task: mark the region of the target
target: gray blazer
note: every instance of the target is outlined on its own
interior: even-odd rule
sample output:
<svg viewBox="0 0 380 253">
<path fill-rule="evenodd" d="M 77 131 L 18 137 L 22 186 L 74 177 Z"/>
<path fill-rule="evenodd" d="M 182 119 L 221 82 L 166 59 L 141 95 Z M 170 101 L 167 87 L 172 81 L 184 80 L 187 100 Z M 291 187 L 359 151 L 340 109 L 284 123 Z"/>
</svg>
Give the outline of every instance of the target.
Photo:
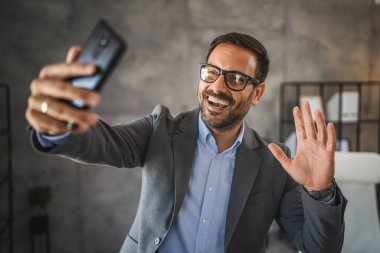
<svg viewBox="0 0 380 253">
<path fill-rule="evenodd" d="M 94 164 L 101 164 L 118 167 L 142 167 L 142 188 L 141 197 L 136 217 L 121 249 L 122 253 L 138 252 L 145 253 L 158 251 L 161 244 L 175 221 L 188 187 L 189 179 L 191 175 L 198 132 L 198 119 L 199 109 L 181 114 L 173 119 L 167 107 L 157 106 L 151 114 L 126 125 L 109 126 L 102 121 L 85 134 L 71 136 L 65 143 L 46 152 L 59 155 L 82 162 Z M 346 201 L 338 188 L 337 195 L 339 202 L 337 206 L 329 206 L 313 199 L 303 191 L 285 171 L 267 148 L 268 140 L 260 138 L 257 133 L 246 125 L 243 141 L 237 151 L 226 222 L 225 241 L 225 252 L 233 253 L 240 252 L 264 252 L 266 235 L 273 220 L 276 219 L 292 246 L 304 252 L 341 252 L 344 232 L 344 221 L 343 217 Z M 38 150 L 44 152 L 32 134 L 34 147 Z M 283 150 L 289 151 L 283 146 Z"/>
</svg>

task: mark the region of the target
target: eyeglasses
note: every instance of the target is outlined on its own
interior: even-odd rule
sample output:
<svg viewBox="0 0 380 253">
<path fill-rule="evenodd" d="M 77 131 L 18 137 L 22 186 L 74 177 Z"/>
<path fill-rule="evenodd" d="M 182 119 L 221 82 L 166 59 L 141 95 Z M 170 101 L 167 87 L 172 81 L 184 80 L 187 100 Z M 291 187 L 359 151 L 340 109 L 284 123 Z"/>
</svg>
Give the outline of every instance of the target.
<svg viewBox="0 0 380 253">
<path fill-rule="evenodd" d="M 227 71 L 220 68 L 211 64 L 201 63 L 200 66 L 200 78 L 204 81 L 208 83 L 213 83 L 218 79 L 220 75 L 223 75 L 225 84 L 228 88 L 234 91 L 240 91 L 244 90 L 248 82 L 248 81 L 252 81 L 254 87 L 262 82 L 258 79 L 254 78 L 237 71 Z"/>
</svg>

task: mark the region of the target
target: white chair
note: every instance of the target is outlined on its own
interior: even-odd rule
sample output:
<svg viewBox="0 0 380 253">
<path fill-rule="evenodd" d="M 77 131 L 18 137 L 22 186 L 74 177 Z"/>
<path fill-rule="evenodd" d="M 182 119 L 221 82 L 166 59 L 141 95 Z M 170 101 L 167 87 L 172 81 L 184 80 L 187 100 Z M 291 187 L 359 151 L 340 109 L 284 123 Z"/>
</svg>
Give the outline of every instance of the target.
<svg viewBox="0 0 380 253">
<path fill-rule="evenodd" d="M 348 199 L 348 203 L 345 214 L 345 222 L 346 226 L 345 233 L 345 238 L 342 252 L 348 253 L 367 252 L 365 253 L 380 252 L 380 227 L 379 218 L 378 201 L 376 189 L 376 185 L 380 183 L 380 155 L 376 153 L 354 152 L 337 152 L 335 158 L 335 178 L 345 197 Z"/>
</svg>

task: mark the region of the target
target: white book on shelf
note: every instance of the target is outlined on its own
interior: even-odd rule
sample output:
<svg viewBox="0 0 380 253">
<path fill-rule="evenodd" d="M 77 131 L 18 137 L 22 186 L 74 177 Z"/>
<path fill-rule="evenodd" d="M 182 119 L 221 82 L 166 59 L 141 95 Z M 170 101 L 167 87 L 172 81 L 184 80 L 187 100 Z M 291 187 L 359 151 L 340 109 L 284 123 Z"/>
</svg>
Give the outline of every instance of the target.
<svg viewBox="0 0 380 253">
<path fill-rule="evenodd" d="M 341 95 L 342 96 L 341 117 L 342 122 L 358 122 L 359 104 L 359 93 L 356 91 L 343 91 Z M 327 103 L 326 107 L 327 119 L 330 121 L 339 121 L 339 92 L 336 92 L 330 99 Z"/>
</svg>

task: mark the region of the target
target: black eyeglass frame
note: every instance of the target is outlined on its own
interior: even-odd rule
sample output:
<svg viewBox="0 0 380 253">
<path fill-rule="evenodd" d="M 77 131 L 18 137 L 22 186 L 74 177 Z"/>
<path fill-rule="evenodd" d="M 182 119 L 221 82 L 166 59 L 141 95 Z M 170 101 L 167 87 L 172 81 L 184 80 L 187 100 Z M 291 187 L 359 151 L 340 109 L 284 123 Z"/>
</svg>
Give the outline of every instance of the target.
<svg viewBox="0 0 380 253">
<path fill-rule="evenodd" d="M 214 65 L 206 63 L 201 63 L 199 64 L 200 68 L 200 78 L 205 82 L 210 83 L 214 83 L 222 74 L 224 77 L 224 82 L 226 86 L 230 89 L 234 91 L 240 91 L 244 90 L 247 85 L 248 81 L 252 81 L 254 88 L 258 86 L 262 81 L 258 79 L 247 75 L 238 71 L 230 71 L 224 70 Z M 236 89 L 232 88 L 228 85 L 226 75 L 230 73 L 234 73 L 239 74 L 247 78 L 242 89 Z M 213 81 L 212 82 L 204 80 L 202 77 L 202 68 L 206 66 L 210 66 L 218 70 L 218 77 Z"/>
</svg>

